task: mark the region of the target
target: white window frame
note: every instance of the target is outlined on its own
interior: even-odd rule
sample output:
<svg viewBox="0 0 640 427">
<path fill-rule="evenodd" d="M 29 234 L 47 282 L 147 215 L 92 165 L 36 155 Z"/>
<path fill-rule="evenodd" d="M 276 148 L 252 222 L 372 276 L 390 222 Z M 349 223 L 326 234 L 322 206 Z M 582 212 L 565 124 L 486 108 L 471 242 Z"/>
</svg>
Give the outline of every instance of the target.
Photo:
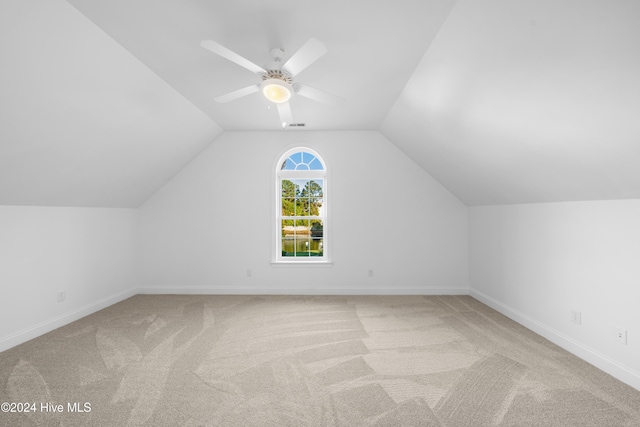
<svg viewBox="0 0 640 427">
<path fill-rule="evenodd" d="M 275 177 L 275 195 L 274 200 L 275 204 L 274 239 L 274 255 L 272 258 L 272 265 L 317 266 L 330 265 L 330 240 L 329 195 L 330 194 L 327 164 L 322 157 L 314 150 L 305 146 L 297 146 L 297 147 L 289 149 L 281 156 L 276 164 Z M 282 256 L 282 222 L 283 218 L 282 211 L 282 180 L 296 180 L 299 179 L 321 179 L 323 182 L 323 209 L 324 215 L 316 216 L 308 216 L 303 218 L 311 220 L 316 219 L 323 221 L 323 255 L 315 257 L 286 257 Z M 323 165 L 323 170 L 281 170 L 282 164 L 293 154 L 298 152 L 306 152 L 314 156 Z"/>
</svg>

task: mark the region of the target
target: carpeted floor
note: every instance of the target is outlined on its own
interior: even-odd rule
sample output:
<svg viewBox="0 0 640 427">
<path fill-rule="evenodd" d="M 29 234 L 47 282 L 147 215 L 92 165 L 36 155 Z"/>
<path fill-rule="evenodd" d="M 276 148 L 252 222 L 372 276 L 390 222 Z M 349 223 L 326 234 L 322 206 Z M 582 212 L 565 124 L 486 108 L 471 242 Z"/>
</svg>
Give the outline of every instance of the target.
<svg viewBox="0 0 640 427">
<path fill-rule="evenodd" d="M 0 402 L 14 402 L 16 410 L 28 407 L 28 413 L 0 413 L 0 426 L 116 426 L 137 425 L 160 426 L 439 426 L 640 426 L 640 392 L 619 382 L 468 296 L 437 296 L 153 296 L 139 295 L 0 354 Z"/>
</svg>

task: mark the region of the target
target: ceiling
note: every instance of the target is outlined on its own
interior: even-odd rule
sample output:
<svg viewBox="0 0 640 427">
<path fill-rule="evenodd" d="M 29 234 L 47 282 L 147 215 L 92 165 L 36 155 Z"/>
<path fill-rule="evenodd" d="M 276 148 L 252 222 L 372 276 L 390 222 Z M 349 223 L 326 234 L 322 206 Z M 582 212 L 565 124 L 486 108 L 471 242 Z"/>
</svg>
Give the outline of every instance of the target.
<svg viewBox="0 0 640 427">
<path fill-rule="evenodd" d="M 227 1 L 195 0 L 168 1 L 148 0 L 67 0 L 74 6 L 165 81 L 226 130 L 280 130 L 281 126 L 276 108 L 268 108 L 270 104 L 259 92 L 226 104 L 214 102 L 214 97 L 261 82 L 255 74 L 201 47 L 201 40 L 214 40 L 260 66 L 264 66 L 271 61 L 270 49 L 284 48 L 283 63 L 310 38 L 314 37 L 326 45 L 327 53 L 296 77 L 296 81 L 344 97 L 344 105 L 337 108 L 318 103 L 300 96 L 294 96 L 290 101 L 294 123 L 305 123 L 308 130 L 377 129 L 421 59 L 452 7 L 454 0 L 401 0 L 397 2 L 362 0 L 241 0 Z"/>
<path fill-rule="evenodd" d="M 326 45 L 328 53 L 297 76 L 296 81 L 344 97 L 341 107 L 331 107 L 297 96 L 290 101 L 295 122 L 305 123 L 305 130 L 378 130 L 467 205 L 629 198 L 640 198 L 640 81 L 640 3 L 634 0 L 519 0 L 399 0 L 393 1 L 213 0 L 2 0 L 0 10 L 0 204 L 137 207 L 224 131 L 279 130 L 278 113 L 257 93 L 226 104 L 215 103 L 215 97 L 258 82 L 256 75 L 200 47 L 200 40 L 213 39 L 262 67 L 269 61 L 269 49 L 283 47 L 286 59 L 313 36 Z"/>
<path fill-rule="evenodd" d="M 459 0 L 380 128 L 384 134 L 467 205 L 476 205 L 640 198 L 640 2 L 632 0 L 546 0 L 524 1 L 488 0 Z"/>
<path fill-rule="evenodd" d="M 62 0 L 1 0 L 0 9 L 0 205 L 84 206 L 89 207 L 137 207 L 209 144 L 222 130 L 218 125 L 70 5 Z"/>
</svg>

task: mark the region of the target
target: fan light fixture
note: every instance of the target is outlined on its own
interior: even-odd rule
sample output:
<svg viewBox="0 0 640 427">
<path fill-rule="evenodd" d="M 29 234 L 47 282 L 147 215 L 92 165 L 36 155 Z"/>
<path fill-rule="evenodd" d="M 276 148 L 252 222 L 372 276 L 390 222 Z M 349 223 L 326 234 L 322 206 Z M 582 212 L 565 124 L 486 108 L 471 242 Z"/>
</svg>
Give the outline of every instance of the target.
<svg viewBox="0 0 640 427">
<path fill-rule="evenodd" d="M 267 79 L 263 81 L 260 87 L 264 95 L 268 100 L 277 104 L 283 103 L 287 102 L 290 98 L 292 94 L 293 89 L 291 85 L 284 81 L 279 79 L 271 78 L 273 79 Z"/>
</svg>

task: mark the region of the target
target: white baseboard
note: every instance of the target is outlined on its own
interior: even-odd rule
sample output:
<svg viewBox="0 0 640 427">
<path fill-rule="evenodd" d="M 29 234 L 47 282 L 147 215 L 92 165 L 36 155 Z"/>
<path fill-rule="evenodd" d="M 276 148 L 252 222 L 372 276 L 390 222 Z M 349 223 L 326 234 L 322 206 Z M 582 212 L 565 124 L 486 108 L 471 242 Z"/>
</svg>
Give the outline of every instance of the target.
<svg viewBox="0 0 640 427">
<path fill-rule="evenodd" d="M 133 289 L 116 294 L 86 305 L 54 318 L 40 323 L 12 334 L 5 337 L 0 337 L 0 352 L 4 351 L 23 343 L 103 309 L 138 294 L 181 294 L 234 295 L 469 295 L 469 288 L 429 287 L 385 288 L 349 288 L 345 287 L 325 288 L 280 288 L 246 287 L 220 288 L 216 287 L 156 287 Z"/>
<path fill-rule="evenodd" d="M 207 287 L 156 287 L 132 289 L 107 297 L 21 331 L 0 339 L 0 352 L 4 351 L 117 303 L 138 294 L 170 294 L 241 295 L 469 295 L 579 357 L 630 386 L 640 390 L 640 373 L 611 359 L 595 350 L 532 318 L 500 302 L 477 290 L 466 288 L 434 287 L 384 288 L 349 288 L 345 287 L 327 288 L 285 288 L 239 287 L 229 288 Z"/>
<path fill-rule="evenodd" d="M 155 287 L 133 289 L 108 297 L 86 305 L 47 321 L 42 322 L 33 326 L 4 337 L 0 337 L 0 352 L 4 351 L 89 315 L 138 294 L 188 294 L 193 295 L 197 294 L 210 295 L 469 295 L 469 288 L 431 287 L 382 288 L 351 288 L 345 287 L 323 288 L 281 288 L 247 287 L 220 288 L 216 287 Z"/>
<path fill-rule="evenodd" d="M 502 303 L 477 290 L 470 289 L 469 295 L 506 316 L 542 336 L 550 341 L 612 376 L 636 389 L 640 390 L 640 374 L 632 369 L 616 361 L 611 359 L 597 351 L 550 327 L 525 314 Z"/>
<path fill-rule="evenodd" d="M 192 294 L 215 295 L 469 295 L 469 288 L 463 288 L 436 287 L 380 288 L 351 288 L 345 287 L 323 288 L 303 288 L 299 287 L 291 288 L 238 287 L 229 288 L 207 287 L 181 287 L 179 288 L 167 287 L 138 288 L 138 294 Z"/>
<path fill-rule="evenodd" d="M 86 305 L 47 321 L 38 324 L 5 337 L 0 338 L 0 352 L 4 351 L 35 338 L 46 333 L 75 321 L 138 294 L 135 288 L 102 299 Z"/>
</svg>

